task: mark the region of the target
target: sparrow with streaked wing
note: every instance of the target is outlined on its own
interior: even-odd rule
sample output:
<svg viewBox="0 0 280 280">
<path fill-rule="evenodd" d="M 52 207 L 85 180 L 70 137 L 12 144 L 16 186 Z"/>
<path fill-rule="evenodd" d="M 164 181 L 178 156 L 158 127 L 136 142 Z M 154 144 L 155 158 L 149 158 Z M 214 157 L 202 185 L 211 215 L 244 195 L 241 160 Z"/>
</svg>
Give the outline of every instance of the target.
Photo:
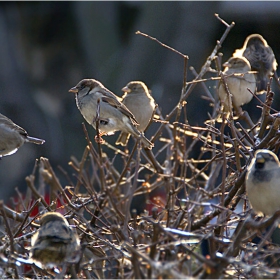
<svg viewBox="0 0 280 280">
<path fill-rule="evenodd" d="M 134 116 L 124 104 L 120 102 L 120 98 L 119 98 L 98 81 L 93 79 L 83 79 L 74 87 L 68 91 L 75 93 L 77 106 L 86 121 L 96 129 L 96 120 L 98 109 L 98 101 L 99 103 L 99 119 L 98 121 L 99 129 L 102 135 L 106 134 L 110 135 L 119 130 L 131 134 L 138 139 L 140 139 L 144 147 L 151 149 L 154 145 L 137 129 L 138 123 Z"/>
<path fill-rule="evenodd" d="M 268 82 L 270 78 L 276 70 L 277 66 L 277 62 L 273 51 L 269 45 L 268 45 L 266 40 L 259 34 L 250 34 L 245 40 L 243 47 L 240 49 L 236 49 L 232 56 L 237 57 L 243 56 L 250 62 L 252 71 L 257 71 L 256 77 L 257 85 L 257 91 L 261 93 L 262 91 L 266 91 Z"/>
</svg>

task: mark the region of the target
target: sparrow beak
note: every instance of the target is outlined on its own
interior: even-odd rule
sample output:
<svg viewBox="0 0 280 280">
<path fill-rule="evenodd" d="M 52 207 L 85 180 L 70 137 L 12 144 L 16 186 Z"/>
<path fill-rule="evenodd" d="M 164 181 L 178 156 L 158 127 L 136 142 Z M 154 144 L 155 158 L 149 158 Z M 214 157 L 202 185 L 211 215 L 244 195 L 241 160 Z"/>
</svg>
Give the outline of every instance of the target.
<svg viewBox="0 0 280 280">
<path fill-rule="evenodd" d="M 225 62 L 223 65 L 223 67 L 230 67 L 232 65 L 228 62 Z"/>
<path fill-rule="evenodd" d="M 257 155 L 256 162 L 260 164 L 266 163 L 265 162 L 265 160 L 263 156 L 259 155 L 258 157 Z"/>
<path fill-rule="evenodd" d="M 76 93 L 78 93 L 78 89 L 75 87 L 74 87 L 70 89 L 69 92 Z"/>
<path fill-rule="evenodd" d="M 131 89 L 126 86 L 122 88 L 122 91 L 125 92 L 130 93 L 131 91 Z"/>
</svg>

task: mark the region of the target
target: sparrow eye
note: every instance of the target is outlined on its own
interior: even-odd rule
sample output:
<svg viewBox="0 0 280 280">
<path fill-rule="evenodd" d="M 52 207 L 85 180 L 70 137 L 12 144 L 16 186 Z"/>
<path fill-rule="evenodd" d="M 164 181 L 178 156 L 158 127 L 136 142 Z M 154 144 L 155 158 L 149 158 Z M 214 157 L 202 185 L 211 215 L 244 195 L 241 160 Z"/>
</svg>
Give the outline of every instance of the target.
<svg viewBox="0 0 280 280">
<path fill-rule="evenodd" d="M 100 124 L 105 125 L 109 124 L 108 123 L 108 121 L 104 120 L 100 120 Z"/>
<path fill-rule="evenodd" d="M 264 167 L 264 162 L 256 162 L 256 168 L 259 169 L 263 169 Z"/>
</svg>

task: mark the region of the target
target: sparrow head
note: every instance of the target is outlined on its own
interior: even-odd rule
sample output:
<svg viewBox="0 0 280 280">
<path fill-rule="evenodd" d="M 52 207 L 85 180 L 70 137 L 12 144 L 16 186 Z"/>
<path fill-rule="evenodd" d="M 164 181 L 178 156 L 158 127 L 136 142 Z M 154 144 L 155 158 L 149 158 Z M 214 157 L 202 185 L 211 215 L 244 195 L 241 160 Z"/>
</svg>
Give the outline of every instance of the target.
<svg viewBox="0 0 280 280">
<path fill-rule="evenodd" d="M 94 89 L 98 90 L 99 89 L 105 87 L 99 81 L 92 79 L 84 79 L 80 81 L 76 86 L 72 87 L 69 91 L 70 92 L 77 94 L 81 96 L 83 96 L 87 94 Z"/>
<path fill-rule="evenodd" d="M 246 47 L 255 46 L 253 47 L 257 48 L 262 45 L 262 46 L 267 47 L 268 47 L 267 41 L 259 34 L 252 34 L 250 35 L 245 39 L 243 48 L 245 49 Z"/>
<path fill-rule="evenodd" d="M 147 87 L 143 82 L 139 81 L 132 81 L 130 82 L 124 87 L 122 89 L 123 92 L 127 93 L 136 92 L 134 93 L 144 92 L 148 92 L 148 88 Z"/>
<path fill-rule="evenodd" d="M 40 225 L 43 226 L 49 222 L 52 221 L 59 221 L 67 225 L 68 226 L 69 226 L 68 222 L 65 217 L 61 214 L 57 212 L 48 212 L 43 215 L 42 216 L 40 220 Z"/>
<path fill-rule="evenodd" d="M 255 154 L 254 161 L 254 168 L 257 170 L 262 170 L 267 171 L 279 168 L 279 161 L 277 157 L 272 151 L 265 149 L 260 149 L 262 150 L 258 150 Z"/>
<path fill-rule="evenodd" d="M 249 61 L 244 57 L 231 57 L 228 61 L 223 64 L 223 65 L 226 69 L 224 70 L 230 69 L 235 70 L 237 72 L 246 72 L 251 70 L 251 67 Z"/>
</svg>

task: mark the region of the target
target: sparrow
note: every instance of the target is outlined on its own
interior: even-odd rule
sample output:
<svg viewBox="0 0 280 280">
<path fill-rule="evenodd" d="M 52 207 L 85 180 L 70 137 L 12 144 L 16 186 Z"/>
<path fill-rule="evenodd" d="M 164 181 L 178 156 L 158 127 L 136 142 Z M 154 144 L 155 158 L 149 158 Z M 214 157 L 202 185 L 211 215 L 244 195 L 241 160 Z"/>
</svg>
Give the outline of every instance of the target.
<svg viewBox="0 0 280 280">
<path fill-rule="evenodd" d="M 153 115 L 154 110 L 156 104 L 147 87 L 144 82 L 138 81 L 130 81 L 126 86 L 121 89 L 124 93 L 121 101 L 133 114 L 139 124 L 137 128 L 140 132 L 144 132 L 148 125 Z M 123 146 L 126 146 L 130 136 L 130 134 L 126 132 L 121 132 L 118 139 L 117 138 L 116 144 L 119 144 Z"/>
<path fill-rule="evenodd" d="M 250 102 L 253 96 L 247 89 L 248 88 L 254 93 L 256 89 L 256 82 L 254 74 L 250 73 L 251 69 L 249 61 L 243 57 L 231 57 L 228 61 L 223 64 L 225 68 L 223 72 L 224 77 L 230 93 L 232 97 L 232 102 L 235 108 L 239 108 L 243 105 Z M 218 93 L 220 100 L 224 105 L 224 110 L 229 112 L 229 97 L 224 84 L 221 80 L 218 87 Z"/>
<path fill-rule="evenodd" d="M 267 215 L 273 215 L 276 211 L 280 209 L 280 183 L 280 166 L 278 158 L 275 153 L 269 150 L 265 149 L 259 149 L 255 154 L 248 168 L 246 176 L 246 186 L 248 198 L 252 207 L 257 213 Z"/>
<path fill-rule="evenodd" d="M 43 215 L 40 220 L 40 227 L 38 231 L 32 236 L 31 241 L 31 257 L 35 263 L 43 266 L 44 267 L 51 267 L 63 264 L 69 262 L 77 262 L 79 257 L 80 243 L 78 236 L 69 225 L 68 221 L 64 217 L 63 215 L 57 212 L 48 212 Z"/>
<path fill-rule="evenodd" d="M 77 106 L 86 121 L 96 129 L 96 124 L 98 108 L 98 99 L 99 101 L 99 111 L 98 124 L 101 135 L 110 135 L 119 130 L 133 135 L 138 139 L 140 138 L 144 147 L 151 149 L 154 145 L 136 128 L 139 124 L 134 116 L 125 105 L 121 102 L 119 97 L 109 90 L 100 82 L 94 79 L 83 79 L 74 87 L 69 90 L 69 92 L 75 93 Z"/>
<path fill-rule="evenodd" d="M 234 57 L 238 57 L 242 56 L 246 58 L 250 62 L 252 71 L 257 71 L 256 77 L 257 85 L 257 91 L 262 92 L 267 90 L 267 85 L 270 78 L 276 70 L 277 66 L 277 62 L 273 51 L 269 45 L 268 45 L 266 40 L 259 34 L 250 34 L 245 40 L 243 47 L 240 49 L 236 49 L 233 55 Z"/>
<path fill-rule="evenodd" d="M 46 141 L 38 138 L 30 137 L 24 129 L 17 125 L 11 120 L 5 116 L 1 114 L 0 115 L 0 157 L 10 155 L 14 153 L 26 142 L 28 142 L 36 144 L 42 144 Z"/>
</svg>

